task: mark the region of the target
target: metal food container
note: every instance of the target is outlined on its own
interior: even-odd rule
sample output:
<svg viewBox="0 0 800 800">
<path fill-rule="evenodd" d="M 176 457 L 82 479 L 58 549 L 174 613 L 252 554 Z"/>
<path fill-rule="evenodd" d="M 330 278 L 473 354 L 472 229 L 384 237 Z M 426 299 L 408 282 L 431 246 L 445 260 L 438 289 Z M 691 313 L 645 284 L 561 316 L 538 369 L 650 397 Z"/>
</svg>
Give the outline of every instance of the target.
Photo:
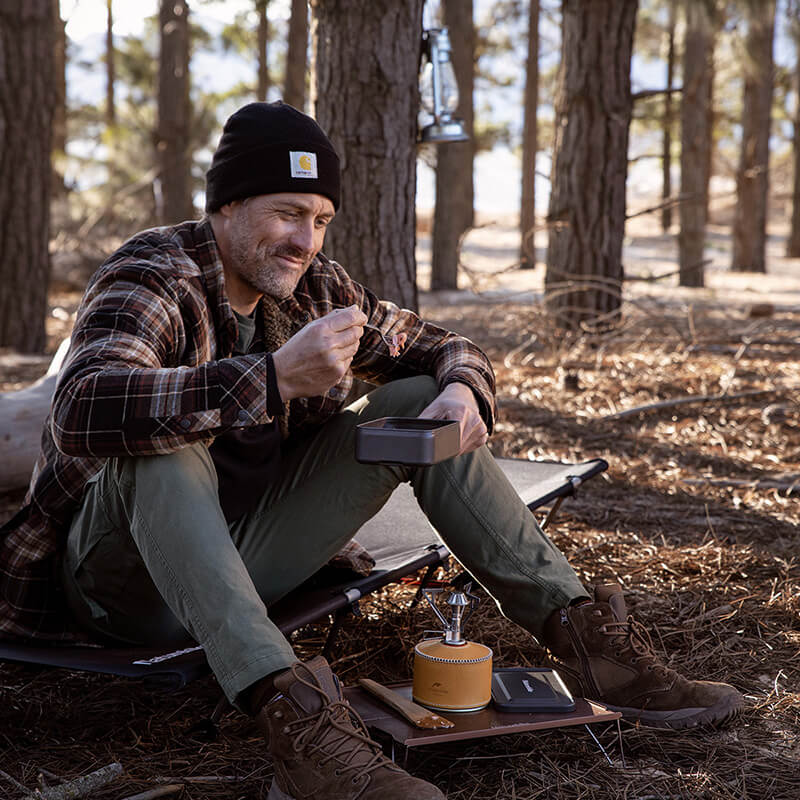
<svg viewBox="0 0 800 800">
<path fill-rule="evenodd" d="M 460 448 L 460 427 L 458 421 L 447 420 L 393 417 L 385 417 L 357 425 L 355 447 L 356 460 L 362 463 L 393 464 L 420 466 L 432 465 L 457 455 Z"/>
</svg>

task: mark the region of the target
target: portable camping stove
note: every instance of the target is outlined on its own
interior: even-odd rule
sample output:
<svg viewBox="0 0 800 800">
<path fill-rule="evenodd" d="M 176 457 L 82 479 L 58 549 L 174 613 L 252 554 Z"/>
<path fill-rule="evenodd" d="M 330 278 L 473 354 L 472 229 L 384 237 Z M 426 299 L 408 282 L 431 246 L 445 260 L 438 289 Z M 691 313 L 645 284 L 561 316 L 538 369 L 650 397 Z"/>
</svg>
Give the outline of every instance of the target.
<svg viewBox="0 0 800 800">
<path fill-rule="evenodd" d="M 492 666 L 492 650 L 484 645 L 464 639 L 462 633 L 463 627 L 479 603 L 479 597 L 470 593 L 471 582 L 461 590 L 452 591 L 445 602 L 449 606 L 451 618 L 447 619 L 433 598 L 443 589 L 424 589 L 423 594 L 443 627 L 442 631 L 424 631 L 437 634 L 436 638 L 425 638 L 415 646 L 412 696 L 415 701 L 429 708 L 448 712 L 459 711 L 475 711 L 485 708 L 491 700 Z"/>
</svg>

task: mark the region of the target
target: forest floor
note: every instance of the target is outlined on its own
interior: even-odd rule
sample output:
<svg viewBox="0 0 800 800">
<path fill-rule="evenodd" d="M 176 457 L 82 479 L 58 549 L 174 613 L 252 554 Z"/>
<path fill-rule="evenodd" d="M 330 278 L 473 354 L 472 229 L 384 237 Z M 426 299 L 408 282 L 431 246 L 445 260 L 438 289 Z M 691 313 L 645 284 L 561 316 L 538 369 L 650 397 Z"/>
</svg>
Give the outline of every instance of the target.
<svg viewBox="0 0 800 800">
<path fill-rule="evenodd" d="M 489 353 L 497 370 L 500 418 L 489 446 L 497 456 L 533 459 L 582 460 L 602 456 L 611 466 L 564 506 L 550 534 L 585 582 L 619 581 L 637 618 L 644 622 L 665 662 L 690 677 L 728 681 L 744 693 L 748 706 L 739 720 L 725 729 L 673 733 L 623 726 L 624 757 L 616 743 L 614 726 L 595 728 L 613 763 L 608 764 L 583 728 L 506 736 L 411 751 L 406 768 L 440 786 L 451 800 L 634 798 L 796 800 L 800 795 L 800 410 L 800 261 L 783 259 L 780 230 L 770 238 L 768 275 L 729 274 L 730 232 L 723 224 L 710 231 L 708 289 L 679 290 L 672 278 L 626 282 L 623 326 L 599 338 L 556 338 L 540 301 L 542 270 L 505 270 L 517 257 L 512 224 L 477 229 L 467 240 L 463 261 L 474 273 L 460 293 L 422 293 L 423 316 L 474 339 Z M 196 726 L 210 714 L 220 694 L 211 677 L 171 693 L 123 679 L 0 663 L 0 770 L 29 789 L 82 775 L 117 760 L 124 774 L 93 798 L 125 798 L 164 785 L 181 784 L 181 799 L 256 798 L 272 772 L 264 747 L 245 719 L 232 711 L 222 719 L 218 736 L 209 738 Z M 386 683 L 409 678 L 411 648 L 432 621 L 422 608 L 410 609 L 414 586 L 394 587 L 362 604 L 364 614 L 345 627 L 332 665 L 347 685 L 366 675 Z M 503 619 L 487 600 L 468 635 L 492 647 L 499 665 L 537 664 L 542 655 L 526 633 Z M 631 227 L 624 256 L 628 276 L 661 275 L 675 270 L 674 241 L 643 222 Z M 68 332 L 80 292 L 62 281 L 51 292 L 50 349 Z M 21 387 L 45 371 L 45 360 L 0 358 L 0 391 Z M 311 625 L 293 640 L 301 656 L 312 655 L 322 643 L 322 630 Z M 12 514 L 23 493 L 0 494 L 0 522 Z M 0 796 L 15 800 L 24 792 L 0 773 Z M 421 285 L 425 280 L 425 235 L 420 238 Z M 656 404 L 689 397 L 693 402 L 660 406 Z"/>
</svg>

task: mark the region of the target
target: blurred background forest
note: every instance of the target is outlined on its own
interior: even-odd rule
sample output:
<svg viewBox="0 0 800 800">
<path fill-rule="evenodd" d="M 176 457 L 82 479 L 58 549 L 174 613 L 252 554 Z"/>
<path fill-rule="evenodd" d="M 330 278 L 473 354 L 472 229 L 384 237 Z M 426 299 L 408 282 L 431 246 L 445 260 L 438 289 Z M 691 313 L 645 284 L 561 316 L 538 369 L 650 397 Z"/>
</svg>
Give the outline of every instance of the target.
<svg viewBox="0 0 800 800">
<path fill-rule="evenodd" d="M 44 411 L 38 409 L 23 442 L 4 402 L 34 389 L 70 328 L 90 273 L 126 238 L 145 227 L 201 215 L 204 175 L 226 117 L 245 101 L 283 99 L 315 115 L 344 156 L 342 208 L 329 232 L 324 251 L 378 293 L 474 339 L 496 365 L 500 418 L 489 445 L 497 456 L 564 461 L 606 457 L 611 468 L 568 505 L 550 534 L 585 581 L 619 581 L 669 664 L 695 677 L 734 683 L 749 701 L 743 720 L 732 729 L 674 734 L 625 729 L 626 763 L 608 730 L 600 734 L 614 763 L 607 764 L 582 732 L 500 737 L 459 749 L 438 746 L 409 760 L 409 768 L 457 798 L 683 798 L 796 800 L 800 793 L 800 507 L 800 0 L 136 0 L 0 0 L 0 393 L 0 523 L 11 515 L 23 497 Z M 255 797 L 271 769 L 261 746 L 233 713 L 223 720 L 220 740 L 208 743 L 195 729 L 217 699 L 212 680 L 168 696 L 121 680 L 0 664 L 0 768 L 30 788 L 120 760 L 125 776 L 98 798 L 131 797 L 169 776 L 186 798 Z M 387 682 L 409 677 L 409 652 L 430 619 L 409 607 L 414 588 L 400 588 L 381 595 L 347 631 L 333 666 L 348 684 L 363 674 Z M 430 121 L 421 38 L 423 29 L 448 27 L 456 95 L 447 94 L 470 139 L 438 145 L 417 140 Z M 486 602 L 473 632 L 506 666 L 537 662 L 541 652 Z M 301 655 L 318 650 L 322 632 L 312 626 L 293 641 Z"/>
<path fill-rule="evenodd" d="M 419 276 L 427 289 L 457 289 L 459 244 L 477 221 L 499 218 L 519 229 L 519 251 L 506 267 L 546 265 L 547 307 L 568 329 L 615 322 L 627 279 L 643 277 L 622 265 L 625 224 L 643 214 L 675 240 L 680 286 L 705 286 L 710 224 L 733 223 L 727 272 L 766 272 L 768 233 L 783 234 L 785 256 L 800 258 L 800 171 L 797 167 L 800 122 L 797 0 L 652 1 L 596 4 L 494 0 L 386 3 L 266 0 L 129 3 L 122 0 L 39 0 L 29 3 L 6 2 L 0 19 L 8 57 L 2 95 L 4 141 L 0 201 L 7 223 L 2 229 L 0 345 L 33 352 L 42 349 L 48 275 L 81 283 L 114 246 L 137 229 L 197 216 L 202 211 L 204 175 L 225 118 L 245 101 L 281 98 L 316 115 L 346 156 L 344 206 L 325 249 L 385 297 L 416 308 Z M 426 124 L 418 93 L 421 27 L 449 27 L 458 97 L 456 116 L 464 120 L 469 142 L 416 146 L 417 123 Z M 424 269 L 417 270 L 415 221 L 431 239 Z"/>
</svg>

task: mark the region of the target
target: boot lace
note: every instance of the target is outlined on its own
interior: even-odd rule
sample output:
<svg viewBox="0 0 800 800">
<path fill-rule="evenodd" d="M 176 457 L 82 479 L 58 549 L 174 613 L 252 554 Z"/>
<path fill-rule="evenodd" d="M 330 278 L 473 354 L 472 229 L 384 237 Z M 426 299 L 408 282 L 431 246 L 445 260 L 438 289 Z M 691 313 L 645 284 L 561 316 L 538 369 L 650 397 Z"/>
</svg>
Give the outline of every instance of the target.
<svg viewBox="0 0 800 800">
<path fill-rule="evenodd" d="M 291 738 L 293 750 L 298 753 L 305 753 L 321 767 L 331 761 L 337 762 L 336 775 L 346 775 L 352 772 L 351 781 L 356 784 L 360 777 L 382 766 L 392 763 L 383 754 L 378 744 L 369 737 L 365 724 L 356 711 L 343 699 L 331 702 L 326 693 L 316 684 L 296 672 L 294 666 L 292 670 L 297 680 L 321 695 L 323 702 L 321 710 L 287 723 L 283 730 Z"/>
<path fill-rule="evenodd" d="M 618 655 L 622 655 L 628 652 L 633 654 L 629 661 L 634 665 L 640 662 L 646 662 L 646 668 L 665 676 L 671 671 L 661 663 L 655 653 L 649 631 L 630 614 L 625 621 L 613 621 L 602 624 L 599 629 L 602 634 L 612 638 L 612 643 Z"/>
</svg>

